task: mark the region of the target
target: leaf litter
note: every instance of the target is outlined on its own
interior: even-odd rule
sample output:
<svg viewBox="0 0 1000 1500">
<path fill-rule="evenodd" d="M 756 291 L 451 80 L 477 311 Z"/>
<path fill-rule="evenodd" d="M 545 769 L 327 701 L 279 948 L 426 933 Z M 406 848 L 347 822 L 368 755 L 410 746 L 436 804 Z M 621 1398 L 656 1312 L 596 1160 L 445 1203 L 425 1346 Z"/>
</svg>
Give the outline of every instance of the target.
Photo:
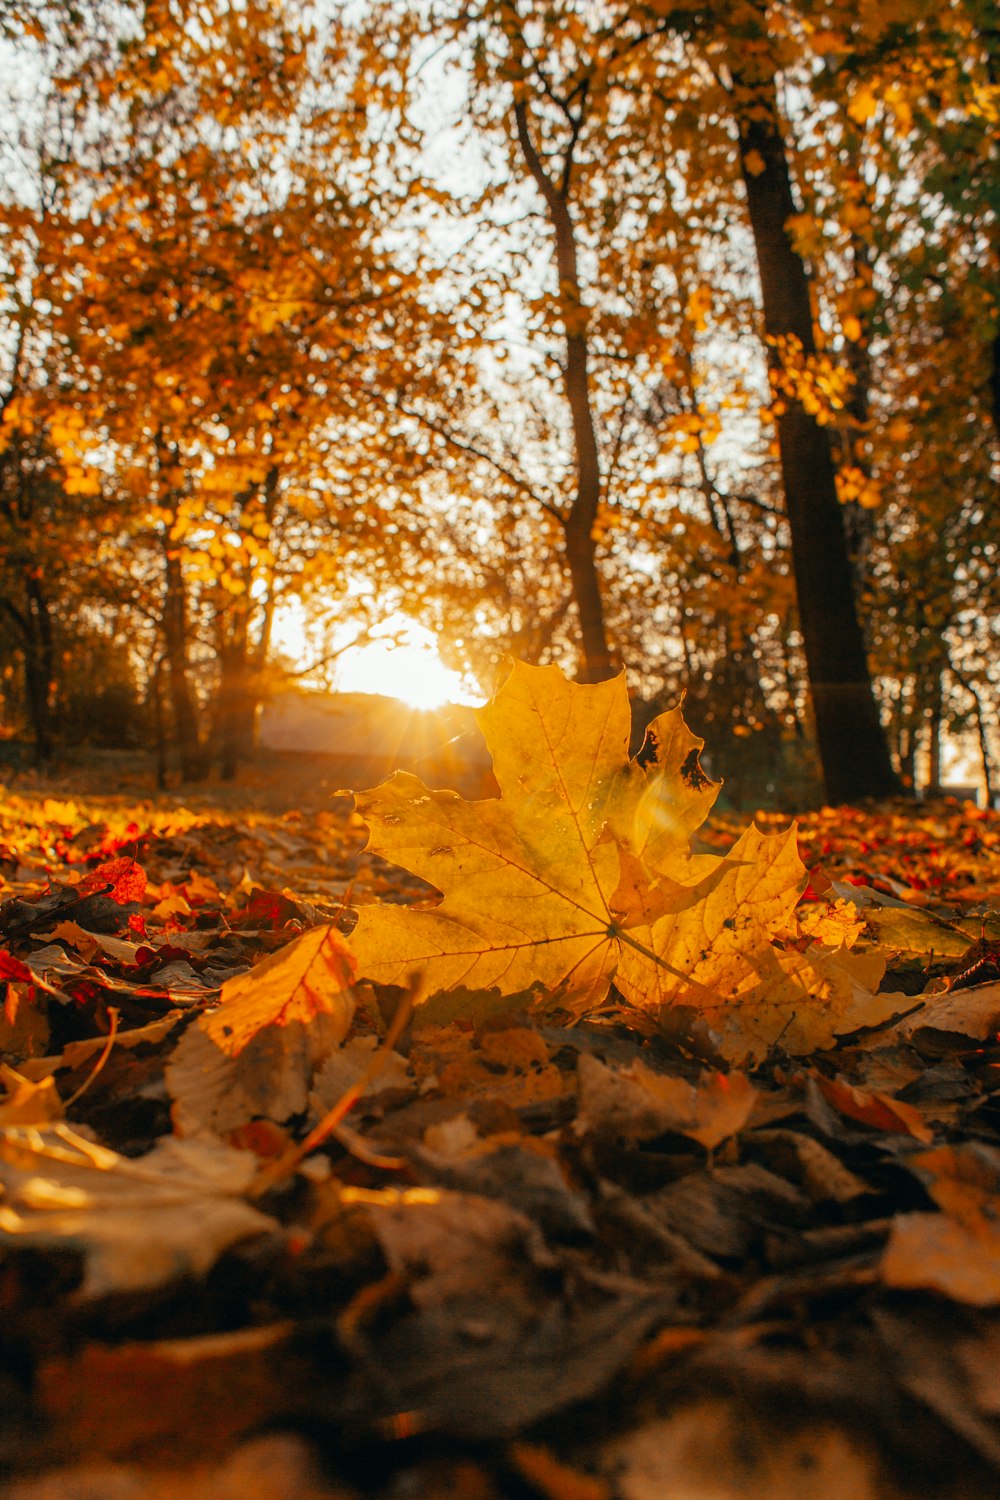
<svg viewBox="0 0 1000 1500">
<path fill-rule="evenodd" d="M 415 1493 L 601 1500 L 623 1497 L 995 1495 L 1000 1479 L 1000 1045 L 996 936 L 1000 929 L 1000 817 L 966 807 L 843 809 L 803 817 L 796 838 L 763 815 L 749 834 L 708 815 L 716 788 L 697 772 L 697 742 L 677 715 L 665 716 L 644 769 L 628 762 L 610 685 L 586 702 L 523 669 L 485 715 L 502 796 L 476 805 L 400 777 L 357 800 L 372 839 L 342 801 L 284 813 L 205 797 L 204 812 L 22 791 L 4 798 L 0 1042 L 0 1286 L 5 1484 L 15 1500 L 98 1492 L 166 1494 L 178 1470 L 192 1494 L 252 1473 L 254 1452 L 273 1454 L 259 1492 L 351 1496 Z M 542 700 L 564 716 L 560 733 L 539 734 Z"/>
</svg>

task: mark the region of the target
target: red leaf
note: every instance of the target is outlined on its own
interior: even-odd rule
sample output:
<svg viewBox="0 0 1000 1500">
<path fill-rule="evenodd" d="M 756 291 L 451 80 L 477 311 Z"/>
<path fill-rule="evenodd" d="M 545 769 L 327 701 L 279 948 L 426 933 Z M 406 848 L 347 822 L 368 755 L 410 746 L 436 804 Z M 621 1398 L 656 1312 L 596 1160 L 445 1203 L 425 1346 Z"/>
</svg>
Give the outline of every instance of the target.
<svg viewBox="0 0 1000 1500">
<path fill-rule="evenodd" d="M 6 950 L 0 950 L 0 981 L 12 981 L 34 983 L 34 976 L 29 968 L 19 960 L 14 957 Z"/>
<path fill-rule="evenodd" d="M 253 888 L 247 903 L 240 915 L 241 926 L 269 927 L 276 931 L 290 921 L 300 919 L 301 913 L 295 904 L 281 893 Z"/>
<path fill-rule="evenodd" d="M 147 877 L 142 867 L 132 857 L 123 857 L 102 863 L 82 879 L 76 889 L 79 894 L 84 895 L 101 890 L 110 885 L 112 889 L 106 893 L 120 905 L 142 901 L 146 889 Z"/>
</svg>

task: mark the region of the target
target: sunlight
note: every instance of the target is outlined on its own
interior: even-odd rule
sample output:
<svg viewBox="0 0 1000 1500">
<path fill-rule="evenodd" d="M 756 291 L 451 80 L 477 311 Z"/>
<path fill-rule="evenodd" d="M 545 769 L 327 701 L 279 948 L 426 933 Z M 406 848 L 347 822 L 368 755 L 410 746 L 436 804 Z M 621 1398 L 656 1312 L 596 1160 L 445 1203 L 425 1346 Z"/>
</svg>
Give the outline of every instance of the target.
<svg viewBox="0 0 1000 1500">
<path fill-rule="evenodd" d="M 401 616 L 395 616 L 382 627 L 393 635 L 391 640 L 378 641 L 346 651 L 336 669 L 335 686 L 338 691 L 382 694 L 399 699 L 416 710 L 437 709 L 447 703 L 467 703 L 475 701 L 461 675 L 444 665 L 438 654 L 436 640 L 429 630 Z"/>
<path fill-rule="evenodd" d="M 357 636 L 358 628 L 349 618 L 324 631 L 322 622 L 312 617 L 297 600 L 279 610 L 274 623 L 272 643 L 289 665 L 299 669 L 302 687 L 344 693 L 370 693 L 396 698 L 416 710 L 434 709 L 449 703 L 475 706 L 485 700 L 474 681 L 447 667 L 441 660 L 435 634 L 398 610 L 380 622 L 366 644 L 345 647 L 347 641 Z M 321 669 L 314 675 L 307 667 L 311 660 Z"/>
</svg>

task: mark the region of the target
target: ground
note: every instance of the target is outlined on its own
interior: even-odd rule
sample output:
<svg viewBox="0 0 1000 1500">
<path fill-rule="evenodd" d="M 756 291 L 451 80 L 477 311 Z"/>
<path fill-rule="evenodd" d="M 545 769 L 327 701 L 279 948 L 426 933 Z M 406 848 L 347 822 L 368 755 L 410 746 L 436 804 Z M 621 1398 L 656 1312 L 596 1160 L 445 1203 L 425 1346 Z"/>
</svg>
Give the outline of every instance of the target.
<svg viewBox="0 0 1000 1500">
<path fill-rule="evenodd" d="M 754 1068 L 724 1065 L 698 1027 L 636 1026 L 612 1007 L 580 1023 L 518 1011 L 430 1026 L 395 1009 L 399 995 L 363 993 L 346 1038 L 330 1015 L 266 1026 L 233 1057 L 203 1027 L 222 987 L 325 923 L 347 934 L 359 904 L 423 899 L 421 884 L 364 852 L 365 831 L 338 790 L 366 768 L 274 756 L 231 785 L 153 793 L 151 772 L 136 762 L 100 757 L 52 778 L 13 774 L 0 803 L 3 1091 L 0 1095 L 0 1474 L 9 1500 L 196 1496 L 320 1500 L 452 1495 L 474 1500 L 661 1500 L 989 1497 L 1000 1488 L 1000 966 L 1000 816 L 957 804 L 827 810 L 801 820 L 810 899 L 855 891 L 866 943 L 889 957 L 881 991 L 899 995 L 898 1016 L 811 1057 L 786 1057 L 779 1044 Z M 728 849 L 742 819 L 708 825 L 702 847 Z M 324 1118 L 331 1133 L 301 1160 L 296 1149 Z"/>
</svg>

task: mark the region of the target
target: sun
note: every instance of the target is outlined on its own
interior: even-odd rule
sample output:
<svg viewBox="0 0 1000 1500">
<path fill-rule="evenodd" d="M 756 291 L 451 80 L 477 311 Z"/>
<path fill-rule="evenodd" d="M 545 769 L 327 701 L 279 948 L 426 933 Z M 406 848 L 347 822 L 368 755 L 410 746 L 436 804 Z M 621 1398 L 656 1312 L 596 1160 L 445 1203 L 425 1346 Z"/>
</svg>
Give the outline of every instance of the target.
<svg viewBox="0 0 1000 1500">
<path fill-rule="evenodd" d="M 417 710 L 433 710 L 447 703 L 470 701 L 467 685 L 458 673 L 445 666 L 438 655 L 435 638 L 424 627 L 409 622 L 391 641 L 378 641 L 346 651 L 337 668 L 335 684 L 338 691 L 380 694 L 396 698 Z"/>
</svg>

